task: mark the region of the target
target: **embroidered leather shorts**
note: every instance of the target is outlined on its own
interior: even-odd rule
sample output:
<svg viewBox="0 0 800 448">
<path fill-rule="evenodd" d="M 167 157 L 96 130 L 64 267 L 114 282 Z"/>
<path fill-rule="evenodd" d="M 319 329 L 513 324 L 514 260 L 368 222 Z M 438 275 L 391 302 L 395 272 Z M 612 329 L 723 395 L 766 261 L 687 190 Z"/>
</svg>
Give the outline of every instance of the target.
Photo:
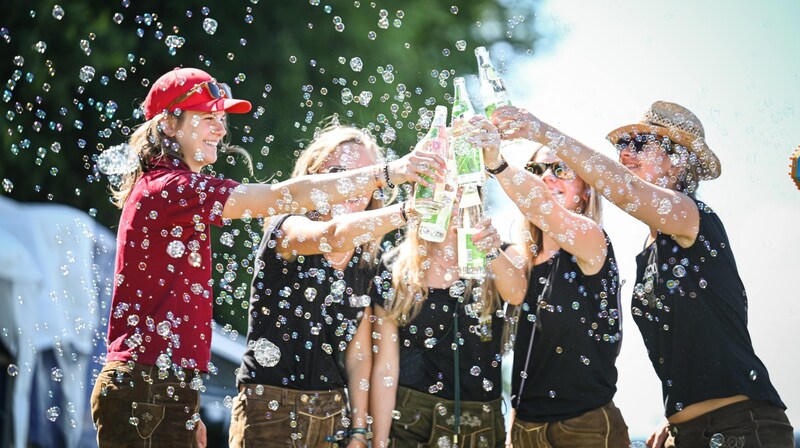
<svg viewBox="0 0 800 448">
<path fill-rule="evenodd" d="M 544 423 L 527 422 L 516 419 L 512 428 L 512 444 L 516 448 L 627 448 L 631 445 L 628 434 L 628 430 L 621 413 L 612 401 L 600 408 L 587 412 L 577 417 L 556 422 Z"/>
<path fill-rule="evenodd" d="M 163 380 L 158 378 L 159 370 L 156 366 L 113 361 L 107 363 L 98 375 L 91 396 L 92 417 L 98 432 L 97 438 L 99 447 L 134 447 L 139 448 L 162 447 L 192 447 L 197 423 L 195 414 L 199 412 L 199 393 L 189 387 L 190 381 L 181 381 L 172 374 Z"/>
<path fill-rule="evenodd" d="M 311 447 L 327 447 L 338 446 L 337 433 L 341 434 L 346 429 L 341 421 L 346 415 L 346 398 L 342 389 L 323 391 L 304 391 L 264 385 L 240 385 L 238 395 L 234 398 L 232 406 L 232 416 L 229 434 L 229 445 L 233 448 L 280 446 L 300 448 Z"/>
<path fill-rule="evenodd" d="M 439 397 L 400 386 L 397 395 L 396 410 L 391 429 L 392 446 L 396 448 L 406 448 L 454 446 L 455 424 L 454 401 L 443 399 Z M 505 426 L 502 411 L 502 398 L 486 402 L 461 401 L 460 432 L 457 445 L 462 448 L 486 448 L 503 447 L 505 439 Z"/>
</svg>

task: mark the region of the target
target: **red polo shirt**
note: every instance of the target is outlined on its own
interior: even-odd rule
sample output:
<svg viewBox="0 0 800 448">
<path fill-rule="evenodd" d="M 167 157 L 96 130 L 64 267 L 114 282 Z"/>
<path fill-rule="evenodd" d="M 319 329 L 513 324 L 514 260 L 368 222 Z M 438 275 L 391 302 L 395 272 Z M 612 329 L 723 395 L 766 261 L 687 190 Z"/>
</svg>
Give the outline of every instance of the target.
<svg viewBox="0 0 800 448">
<path fill-rule="evenodd" d="M 118 229 L 115 280 L 108 336 L 108 361 L 134 361 L 138 363 L 168 367 L 174 364 L 186 369 L 207 370 L 210 357 L 212 308 L 213 300 L 211 267 L 210 224 L 221 226 L 223 205 L 238 183 L 192 172 L 181 160 L 165 157 L 154 164 L 135 184 L 123 208 Z"/>
</svg>

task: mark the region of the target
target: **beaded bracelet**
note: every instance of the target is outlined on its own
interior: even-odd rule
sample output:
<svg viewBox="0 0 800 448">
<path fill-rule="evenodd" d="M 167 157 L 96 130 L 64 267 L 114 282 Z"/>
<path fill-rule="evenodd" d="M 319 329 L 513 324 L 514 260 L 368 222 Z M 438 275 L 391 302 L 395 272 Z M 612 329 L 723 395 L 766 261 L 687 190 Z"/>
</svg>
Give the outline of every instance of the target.
<svg viewBox="0 0 800 448">
<path fill-rule="evenodd" d="M 384 162 L 383 167 L 384 178 L 385 180 L 386 186 L 393 189 L 396 185 L 392 183 L 390 177 L 389 173 L 388 162 Z"/>
<path fill-rule="evenodd" d="M 371 439 L 372 437 L 372 432 L 367 429 L 368 428 L 360 427 L 354 427 L 349 430 L 349 435 L 352 436 L 358 434 L 364 435 L 367 440 Z"/>
</svg>

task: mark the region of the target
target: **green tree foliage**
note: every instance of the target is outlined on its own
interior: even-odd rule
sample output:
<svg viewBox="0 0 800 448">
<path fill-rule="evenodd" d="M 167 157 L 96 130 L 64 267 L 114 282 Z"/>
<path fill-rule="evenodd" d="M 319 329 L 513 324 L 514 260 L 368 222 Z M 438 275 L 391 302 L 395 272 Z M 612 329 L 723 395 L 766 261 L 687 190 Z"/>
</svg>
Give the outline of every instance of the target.
<svg viewBox="0 0 800 448">
<path fill-rule="evenodd" d="M 0 28 L 3 94 L 0 104 L 0 180 L 4 194 L 21 201 L 50 201 L 68 204 L 89 212 L 114 231 L 120 212 L 109 203 L 106 178 L 96 168 L 97 155 L 104 149 L 124 142 L 129 132 L 143 120 L 136 111 L 153 80 L 175 66 L 198 66 L 232 86 L 235 96 L 252 101 L 252 114 L 230 117 L 232 140 L 254 155 L 255 177 L 249 175 L 241 160 L 222 158 L 214 168 L 218 174 L 248 182 L 285 179 L 297 154 L 323 118 L 336 114 L 342 122 L 368 127 L 393 154 L 404 155 L 424 132 L 435 104 L 450 104 L 451 78 L 475 73 L 474 47 L 504 41 L 519 50 L 530 50 L 534 38 L 531 2 L 486 0 L 328 1 L 245 0 L 196 2 L 171 2 L 82 0 L 25 2 L 16 0 L 5 2 Z M 254 221 L 234 224 L 214 234 L 215 271 L 218 276 L 217 302 L 229 305 L 217 308 L 217 317 L 242 332 L 254 251 L 260 238 L 260 224 Z"/>
</svg>

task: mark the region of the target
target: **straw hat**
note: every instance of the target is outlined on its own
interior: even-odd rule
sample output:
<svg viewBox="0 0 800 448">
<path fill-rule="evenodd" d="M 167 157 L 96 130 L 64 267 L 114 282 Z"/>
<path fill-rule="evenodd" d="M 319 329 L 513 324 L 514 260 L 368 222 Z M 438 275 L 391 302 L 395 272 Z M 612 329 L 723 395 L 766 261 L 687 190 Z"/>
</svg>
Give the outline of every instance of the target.
<svg viewBox="0 0 800 448">
<path fill-rule="evenodd" d="M 689 153 L 689 162 L 696 167 L 699 180 L 710 180 L 719 177 L 721 173 L 721 162 L 706 143 L 703 125 L 694 113 L 684 107 L 677 104 L 663 101 L 655 101 L 644 114 L 640 122 L 620 127 L 610 132 L 606 137 L 611 143 L 616 145 L 620 140 L 628 140 L 637 135 L 644 134 L 653 134 L 663 137 L 668 137 L 671 141 L 684 147 Z"/>
</svg>

